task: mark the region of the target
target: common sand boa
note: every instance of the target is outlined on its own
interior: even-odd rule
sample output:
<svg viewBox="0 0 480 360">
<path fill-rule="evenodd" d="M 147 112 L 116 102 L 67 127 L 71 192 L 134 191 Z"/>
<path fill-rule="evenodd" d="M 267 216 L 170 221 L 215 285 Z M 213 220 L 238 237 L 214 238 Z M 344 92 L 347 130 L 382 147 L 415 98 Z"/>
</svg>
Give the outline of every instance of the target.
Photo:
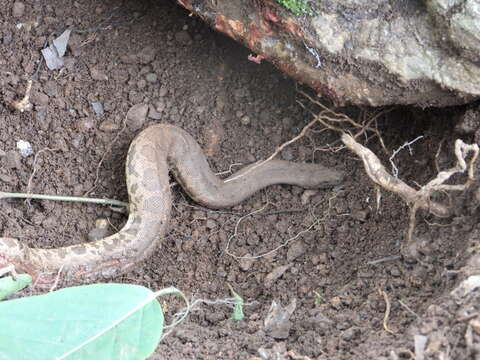
<svg viewBox="0 0 480 360">
<path fill-rule="evenodd" d="M 27 246 L 15 238 L 0 238 L 0 268 L 13 264 L 17 271 L 32 275 L 38 287 L 49 287 L 54 283 L 60 271 L 62 279 L 75 282 L 92 282 L 104 278 L 109 278 L 128 271 L 151 254 L 164 236 L 170 216 L 172 202 L 168 172 L 172 170 L 176 179 L 192 199 L 201 204 L 211 208 L 222 208 L 234 206 L 262 188 L 274 184 L 289 184 L 309 188 L 331 187 L 341 182 L 343 177 L 341 173 L 316 164 L 302 164 L 279 160 L 272 160 L 242 176 L 252 165 L 246 167 L 230 177 L 231 181 L 223 181 L 213 174 L 200 147 L 192 137 L 180 128 L 165 124 L 158 124 L 150 127 L 141 132 L 131 143 L 126 159 L 126 176 L 129 199 L 129 217 L 124 227 L 115 234 L 93 242 L 53 249 L 40 249 Z"/>
</svg>

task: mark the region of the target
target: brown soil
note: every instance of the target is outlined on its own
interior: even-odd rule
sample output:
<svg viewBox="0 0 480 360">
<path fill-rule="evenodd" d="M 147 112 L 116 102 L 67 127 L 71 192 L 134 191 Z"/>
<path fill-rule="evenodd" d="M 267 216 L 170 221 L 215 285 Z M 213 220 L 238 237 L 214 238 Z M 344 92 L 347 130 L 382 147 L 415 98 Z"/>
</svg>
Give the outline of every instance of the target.
<svg viewBox="0 0 480 360">
<path fill-rule="evenodd" d="M 414 335 L 436 335 L 438 348 L 432 348 L 428 358 L 438 358 L 443 351 L 452 359 L 475 359 L 480 355 L 465 336 L 467 321 L 455 321 L 466 312 L 478 311 L 478 294 L 461 304 L 449 298 L 449 293 L 459 282 L 458 269 L 465 265 L 467 248 L 480 242 L 478 200 L 473 191 L 452 197 L 456 215 L 448 219 L 436 219 L 424 213 L 418 215 L 416 235 L 420 257 L 414 264 L 397 258 L 372 265 L 368 262 L 400 254 L 408 222 L 408 208 L 397 196 L 384 192 L 377 210 L 376 191 L 357 158 L 347 151 L 325 151 L 323 145 L 337 141 L 337 134 L 313 132 L 280 153 L 285 160 L 314 161 L 347 172 L 346 182 L 340 187 L 307 195 L 302 189 L 286 186 L 271 186 L 229 212 L 204 210 L 191 202 L 179 187 L 174 187 L 175 203 L 170 230 L 159 250 L 142 267 L 114 281 L 142 284 L 154 290 L 175 285 L 194 299 L 219 300 L 231 297 L 229 284 L 244 298 L 246 318 L 242 321 L 231 320 L 232 307 L 219 303 L 198 305 L 187 319 L 164 339 L 153 358 L 184 359 L 383 359 L 409 358 L 414 350 Z M 127 146 L 140 129 L 159 122 L 173 123 L 189 131 L 205 149 L 212 167 L 219 172 L 269 156 L 281 144 L 296 135 L 311 118 L 297 103 L 296 84 L 267 63 L 258 64 L 247 60 L 250 51 L 214 31 L 170 1 L 25 1 L 23 11 L 11 0 L 0 0 L 1 85 L 0 180 L 2 190 L 25 192 L 35 167 L 29 190 L 36 193 L 85 195 L 127 200 L 123 169 Z M 3 201 L 0 208 L 0 231 L 3 236 L 17 237 L 37 247 L 53 247 L 85 241 L 97 218 L 108 218 L 114 227 L 122 226 L 126 216 L 101 206 L 33 201 L 29 205 L 19 201 Z M 442 150 L 436 160 L 442 168 L 452 165 L 452 134 L 458 109 L 429 111 L 399 107 L 378 122 L 390 150 L 422 134 L 424 138 L 413 145 L 413 156 L 404 150 L 395 158 L 402 179 L 423 184 L 435 175 L 435 155 L 441 140 Z M 40 60 L 40 50 L 47 41 L 67 28 L 81 30 L 72 35 L 64 69 L 50 72 Z M 285 306 L 296 300 L 296 310 L 282 329 L 267 329 L 263 324 L 273 300 Z M 32 111 L 16 113 L 6 105 L 23 96 L 29 78 L 33 78 Z M 150 114 L 144 121 L 123 123 L 128 109 L 141 102 L 150 105 Z M 35 155 L 22 158 L 15 147 L 18 140 L 31 142 Z M 263 211 L 242 221 L 227 253 L 226 248 L 241 216 L 266 206 Z M 383 324 L 387 304 L 379 289 L 385 292 L 391 305 L 388 326 L 395 334 L 386 331 Z M 258 255 L 283 245 L 276 252 L 251 261 L 230 256 Z M 166 306 L 167 316 L 178 311 L 182 303 L 174 299 Z M 105 112 L 101 117 L 94 114 L 91 104 L 94 100 L 103 104 Z M 374 110 L 345 109 L 357 117 Z M 375 141 L 368 144 L 375 153 L 382 153 Z"/>
</svg>

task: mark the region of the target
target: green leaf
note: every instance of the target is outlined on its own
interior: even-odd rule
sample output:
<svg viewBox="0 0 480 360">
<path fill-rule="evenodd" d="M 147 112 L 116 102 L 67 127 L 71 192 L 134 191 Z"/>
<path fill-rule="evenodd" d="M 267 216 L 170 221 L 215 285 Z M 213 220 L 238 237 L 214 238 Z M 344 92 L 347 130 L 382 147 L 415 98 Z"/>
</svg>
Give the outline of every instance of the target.
<svg viewBox="0 0 480 360">
<path fill-rule="evenodd" d="M 19 274 L 15 281 L 11 276 L 0 278 L 0 300 L 4 299 L 4 298 L 14 294 L 24 288 L 32 282 L 31 276 L 27 274 Z"/>
<path fill-rule="evenodd" d="M 154 352 L 163 330 L 164 319 L 162 310 L 156 296 L 177 293 L 181 293 L 173 288 L 168 288 L 155 293 L 142 286 L 122 284 L 95 284 L 84 286 L 66 288 L 47 294 L 0 302 L 0 360 L 45 359 L 87 359 L 118 360 L 145 359 Z"/>
<path fill-rule="evenodd" d="M 244 319 L 245 316 L 243 310 L 244 301 L 242 297 L 234 291 L 233 287 L 229 284 L 228 285 L 229 287 L 233 297 L 235 301 L 234 308 L 234 310 L 232 314 L 232 318 L 235 320 L 240 320 Z"/>
</svg>

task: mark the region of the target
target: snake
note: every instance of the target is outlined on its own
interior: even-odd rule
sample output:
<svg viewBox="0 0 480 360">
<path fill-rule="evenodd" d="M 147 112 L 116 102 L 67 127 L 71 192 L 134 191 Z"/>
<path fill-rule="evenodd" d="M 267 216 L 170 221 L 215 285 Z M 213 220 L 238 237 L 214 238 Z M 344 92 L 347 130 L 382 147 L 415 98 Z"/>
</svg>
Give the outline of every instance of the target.
<svg viewBox="0 0 480 360">
<path fill-rule="evenodd" d="M 50 288 L 60 278 L 69 282 L 80 283 L 93 282 L 112 278 L 130 271 L 153 253 L 165 235 L 171 215 L 172 199 L 170 172 L 193 201 L 208 208 L 219 209 L 232 207 L 240 203 L 261 189 L 274 184 L 285 184 L 298 186 L 307 189 L 329 188 L 341 183 L 344 177 L 343 172 L 328 168 L 316 163 L 298 163 L 278 159 L 250 164 L 225 179 L 218 178 L 211 169 L 200 146 L 191 135 L 179 127 L 164 123 L 159 123 L 142 130 L 130 144 L 125 163 L 126 180 L 128 195 L 128 217 L 124 226 L 114 234 L 94 241 L 56 248 L 46 249 L 28 246 L 18 239 L 9 237 L 0 237 L 0 268 L 13 265 L 17 273 L 26 273 L 32 276 L 34 285 L 39 288 Z"/>
</svg>

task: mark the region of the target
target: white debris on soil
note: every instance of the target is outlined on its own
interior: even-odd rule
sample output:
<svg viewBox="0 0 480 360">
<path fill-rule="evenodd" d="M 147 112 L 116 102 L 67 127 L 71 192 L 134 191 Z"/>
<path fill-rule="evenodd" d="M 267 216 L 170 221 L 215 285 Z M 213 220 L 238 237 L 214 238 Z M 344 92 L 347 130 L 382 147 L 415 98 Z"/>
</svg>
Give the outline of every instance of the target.
<svg viewBox="0 0 480 360">
<path fill-rule="evenodd" d="M 46 62 L 47 67 L 51 70 L 54 70 L 62 67 L 64 64 L 63 56 L 65 55 L 66 50 L 69 38 L 70 38 L 71 30 L 65 30 L 60 36 L 53 40 L 51 44 L 47 47 L 41 50 L 43 56 Z"/>
<path fill-rule="evenodd" d="M 16 145 L 22 157 L 27 157 L 33 154 L 33 150 L 32 146 L 28 141 L 20 140 L 18 141 L 17 141 Z"/>
</svg>

